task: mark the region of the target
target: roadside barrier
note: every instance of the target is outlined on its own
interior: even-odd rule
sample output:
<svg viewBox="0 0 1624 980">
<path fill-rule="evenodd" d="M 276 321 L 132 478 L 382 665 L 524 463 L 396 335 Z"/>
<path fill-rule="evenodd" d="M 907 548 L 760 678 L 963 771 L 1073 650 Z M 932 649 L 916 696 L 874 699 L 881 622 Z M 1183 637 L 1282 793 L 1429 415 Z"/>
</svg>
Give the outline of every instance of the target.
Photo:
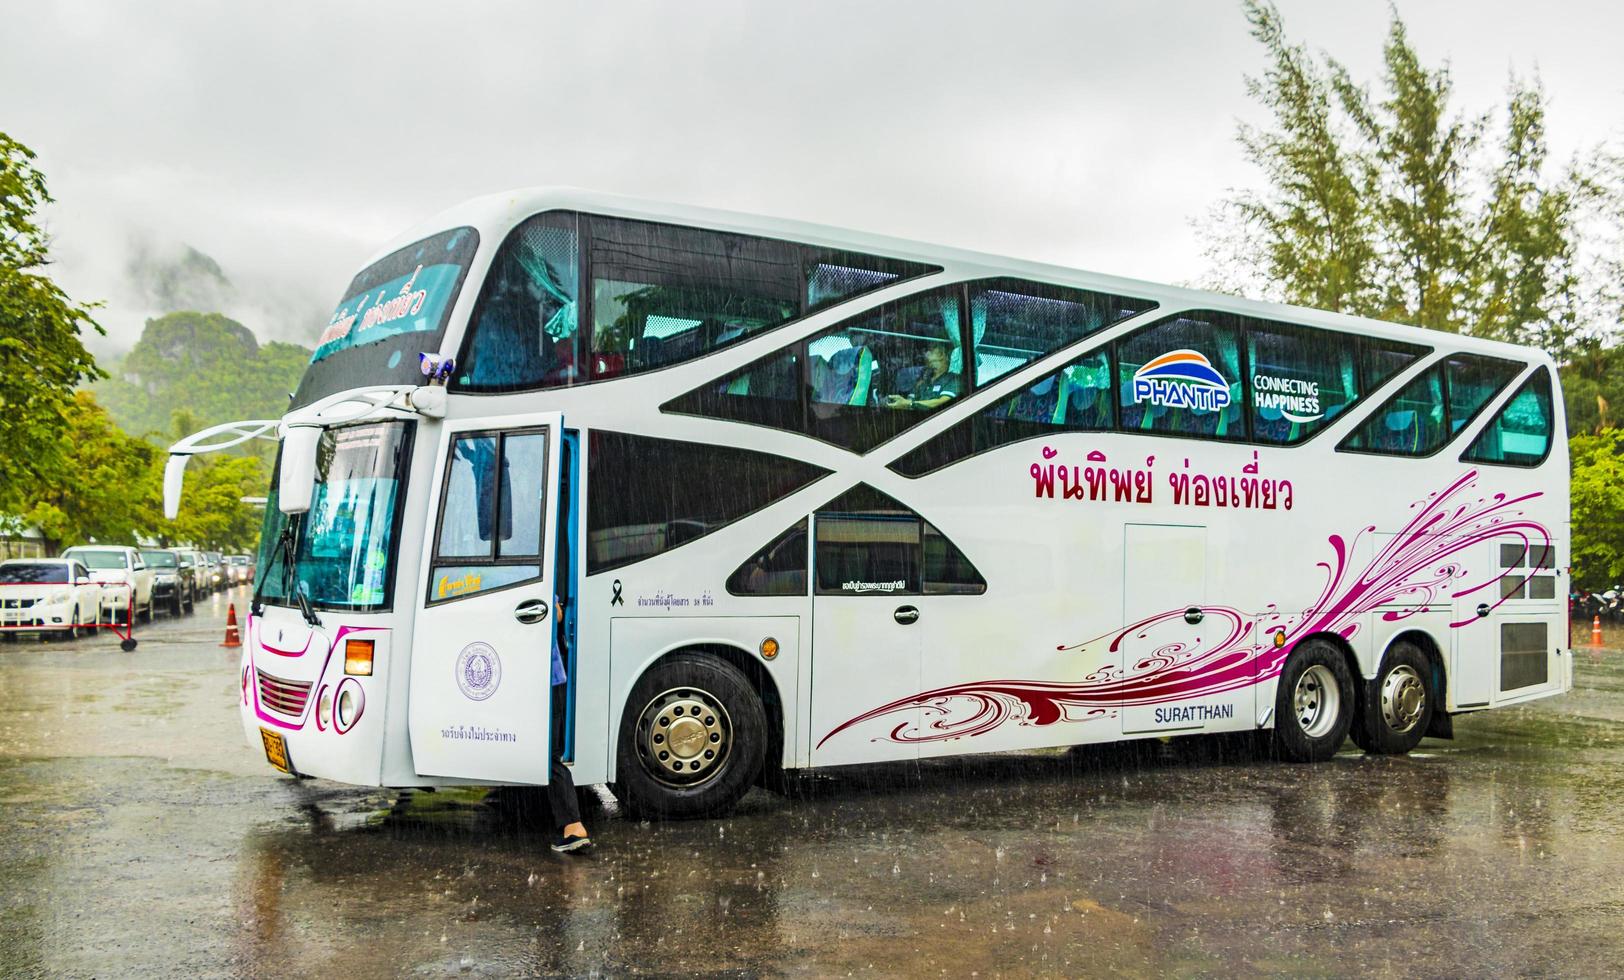
<svg viewBox="0 0 1624 980">
<path fill-rule="evenodd" d="M 219 645 L 224 648 L 234 648 L 241 647 L 237 616 L 234 603 L 228 605 L 228 616 L 224 641 Z"/>
</svg>

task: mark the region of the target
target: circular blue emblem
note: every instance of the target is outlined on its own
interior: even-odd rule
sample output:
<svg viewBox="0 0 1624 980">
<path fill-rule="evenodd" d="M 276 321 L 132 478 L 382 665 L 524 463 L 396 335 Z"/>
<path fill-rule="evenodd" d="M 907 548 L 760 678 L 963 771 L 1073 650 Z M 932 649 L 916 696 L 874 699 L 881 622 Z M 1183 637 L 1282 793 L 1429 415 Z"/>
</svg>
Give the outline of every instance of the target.
<svg viewBox="0 0 1624 980">
<path fill-rule="evenodd" d="M 458 656 L 455 669 L 458 686 L 466 697 L 478 701 L 485 700 L 495 693 L 501 681 L 501 664 L 495 649 L 481 640 L 466 645 Z"/>
</svg>

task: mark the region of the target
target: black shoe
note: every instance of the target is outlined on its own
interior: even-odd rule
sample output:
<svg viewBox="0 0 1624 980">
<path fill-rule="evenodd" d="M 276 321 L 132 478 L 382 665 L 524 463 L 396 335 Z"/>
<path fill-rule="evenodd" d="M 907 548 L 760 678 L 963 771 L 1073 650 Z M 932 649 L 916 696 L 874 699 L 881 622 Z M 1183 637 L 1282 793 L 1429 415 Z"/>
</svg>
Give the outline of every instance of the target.
<svg viewBox="0 0 1624 980">
<path fill-rule="evenodd" d="M 550 845 L 553 852 L 566 853 L 583 852 L 591 849 L 592 845 L 591 839 L 587 836 L 581 835 L 557 836 Z"/>
</svg>

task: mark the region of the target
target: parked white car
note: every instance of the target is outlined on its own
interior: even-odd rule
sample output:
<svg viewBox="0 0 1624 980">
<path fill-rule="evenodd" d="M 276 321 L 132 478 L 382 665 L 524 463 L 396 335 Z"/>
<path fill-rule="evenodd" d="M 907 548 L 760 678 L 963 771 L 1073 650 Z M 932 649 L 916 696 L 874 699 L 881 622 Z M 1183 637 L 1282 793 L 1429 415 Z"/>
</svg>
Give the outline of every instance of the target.
<svg viewBox="0 0 1624 980">
<path fill-rule="evenodd" d="M 87 568 L 78 560 L 65 557 L 49 559 L 13 559 L 0 562 L 0 635 L 12 640 L 22 631 L 58 632 L 70 637 L 82 631 L 92 633 L 102 614 L 102 586 L 93 580 Z"/>
<path fill-rule="evenodd" d="M 151 622 L 153 613 L 155 574 L 136 549 L 130 547 L 93 545 L 68 548 L 62 556 L 78 560 L 88 568 L 91 578 L 102 584 L 102 606 L 116 622 L 129 622 L 132 600 L 135 614 L 144 622 Z"/>
</svg>

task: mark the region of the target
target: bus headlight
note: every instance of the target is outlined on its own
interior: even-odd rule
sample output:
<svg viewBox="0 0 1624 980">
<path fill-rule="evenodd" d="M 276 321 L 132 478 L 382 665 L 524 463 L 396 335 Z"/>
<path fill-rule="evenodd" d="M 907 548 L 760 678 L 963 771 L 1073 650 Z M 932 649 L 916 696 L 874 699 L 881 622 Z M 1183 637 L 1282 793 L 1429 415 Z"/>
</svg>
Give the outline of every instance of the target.
<svg viewBox="0 0 1624 980">
<path fill-rule="evenodd" d="M 337 688 L 334 703 L 334 730 L 339 734 L 343 734 L 352 728 L 364 711 L 365 697 L 360 682 L 352 678 L 346 678 Z"/>
<path fill-rule="evenodd" d="M 333 699 L 327 687 L 323 685 L 317 703 L 317 723 L 319 729 L 325 731 L 332 723 Z"/>
</svg>

